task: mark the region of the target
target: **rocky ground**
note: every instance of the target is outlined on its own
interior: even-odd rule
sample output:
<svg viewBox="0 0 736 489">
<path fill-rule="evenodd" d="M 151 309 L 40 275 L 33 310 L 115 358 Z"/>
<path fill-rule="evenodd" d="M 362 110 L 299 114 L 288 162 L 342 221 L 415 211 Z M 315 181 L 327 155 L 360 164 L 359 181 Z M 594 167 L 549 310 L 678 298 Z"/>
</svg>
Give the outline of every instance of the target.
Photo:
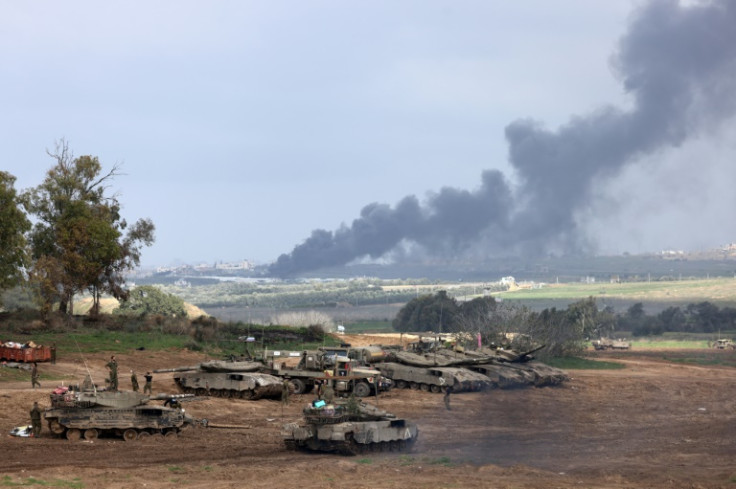
<svg viewBox="0 0 736 489">
<path fill-rule="evenodd" d="M 410 454 L 385 453 L 353 457 L 285 451 L 279 430 L 284 423 L 297 421 L 312 395 L 293 396 L 288 407 L 275 400 L 209 399 L 185 404 L 188 413 L 220 424 L 241 425 L 241 429 L 195 428 L 172 440 L 127 442 L 111 438 L 74 442 L 52 437 L 45 426 L 41 439 L 0 436 L 0 481 L 7 485 L 107 488 L 284 488 L 565 488 L 570 487 L 609 488 L 735 487 L 736 473 L 736 369 L 682 365 L 654 360 L 630 351 L 621 361 L 627 365 L 623 370 L 571 371 L 571 381 L 560 387 L 453 394 L 451 411 L 446 410 L 440 394 L 395 389 L 377 399 L 380 407 L 419 424 L 419 440 Z M 75 358 L 60 358 L 56 365 L 40 364 L 42 388 L 33 390 L 29 381 L 0 382 L 0 433 L 9 433 L 12 428 L 29 422 L 28 412 L 34 400 L 49 406 L 49 392 L 61 382 L 46 380 L 50 376 L 81 381 L 88 367 L 98 384 L 105 378 L 107 355 L 103 353 Z M 160 352 L 135 351 L 116 355 L 120 366 L 121 388 L 129 389 L 128 370 L 135 367 L 140 379 L 145 370 L 193 364 L 205 358 L 198 354 L 178 351 Z M 154 376 L 154 392 L 176 392 L 170 373 Z"/>
</svg>

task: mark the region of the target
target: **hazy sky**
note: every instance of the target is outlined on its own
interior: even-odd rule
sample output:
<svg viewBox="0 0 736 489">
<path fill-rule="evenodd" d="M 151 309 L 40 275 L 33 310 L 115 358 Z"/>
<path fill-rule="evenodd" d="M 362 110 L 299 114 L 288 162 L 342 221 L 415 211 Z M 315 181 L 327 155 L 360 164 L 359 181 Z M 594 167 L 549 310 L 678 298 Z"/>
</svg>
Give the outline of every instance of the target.
<svg viewBox="0 0 736 489">
<path fill-rule="evenodd" d="M 475 1 L 295 1 L 21 2 L 0 0 L 0 145 L 4 151 L 0 168 L 16 176 L 18 190 L 38 185 L 54 162 L 45 152 L 63 137 L 76 155 L 97 155 L 106 169 L 119 162 L 124 173 L 114 181 L 128 221 L 150 217 L 156 226 L 156 243 L 143 251 L 143 265 L 246 260 L 268 263 L 306 241 L 316 228 L 330 232 L 350 226 L 369 203 L 385 204 L 390 210 L 408 196 L 416 196 L 420 207 L 447 188 L 475 192 L 482 187 L 520 189 L 513 202 L 528 200 L 539 207 L 570 199 L 581 184 L 580 198 L 565 205 L 575 212 L 563 217 L 541 214 L 548 223 L 560 218 L 558 234 L 571 227 L 600 252 L 631 252 L 712 247 L 736 240 L 736 144 L 734 119 L 728 111 L 701 129 L 678 137 L 660 135 L 624 154 L 615 171 L 589 174 L 589 181 L 576 183 L 575 168 L 559 168 L 537 183 L 524 172 L 524 160 L 545 152 L 541 143 L 529 150 L 523 141 L 565 137 L 567 129 L 631 111 L 648 118 L 635 76 L 636 68 L 663 56 L 637 57 L 649 39 L 632 25 L 649 2 L 569 0 Z M 591 137 L 586 159 L 619 151 Z M 629 31 L 630 55 L 616 58 Z M 495 207 L 512 198 L 495 189 Z M 543 188 L 550 194 L 543 198 L 523 194 Z M 678 10 L 677 1 L 664 1 L 662 9 Z M 486 180 L 486 170 L 499 170 L 493 183 Z M 690 125 L 690 111 L 680 128 Z M 540 234 L 537 240 L 560 239 Z"/>
</svg>

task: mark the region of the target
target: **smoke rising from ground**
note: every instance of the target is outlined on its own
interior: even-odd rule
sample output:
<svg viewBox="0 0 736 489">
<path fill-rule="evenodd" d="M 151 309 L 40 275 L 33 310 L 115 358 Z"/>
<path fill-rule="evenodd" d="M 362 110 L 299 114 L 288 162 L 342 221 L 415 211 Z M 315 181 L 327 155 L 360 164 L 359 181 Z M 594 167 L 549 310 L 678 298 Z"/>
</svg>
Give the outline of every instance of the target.
<svg viewBox="0 0 736 489">
<path fill-rule="evenodd" d="M 509 148 L 509 161 L 514 169 L 517 184 L 513 186 L 499 171 L 483 171 L 480 188 L 473 191 L 445 188 L 427 198 L 423 204 L 414 196 L 405 197 L 396 206 L 374 203 L 364 207 L 359 218 L 335 231 L 315 230 L 307 240 L 279 258 L 270 268 L 271 273 L 284 276 L 328 266 L 342 265 L 363 257 L 380 258 L 409 244 L 433 256 L 457 256 L 466 251 L 484 249 L 488 256 L 583 251 L 588 246 L 576 220 L 576 214 L 591 205 L 593 184 L 617 177 L 623 168 L 661 149 L 675 147 L 732 116 L 736 108 L 736 2 L 724 0 L 684 7 L 674 0 L 654 0 L 636 10 L 611 62 L 632 102 L 631 108 L 603 107 L 588 115 L 574 117 L 564 126 L 552 131 L 532 119 L 518 120 L 508 125 L 505 132 Z"/>
</svg>

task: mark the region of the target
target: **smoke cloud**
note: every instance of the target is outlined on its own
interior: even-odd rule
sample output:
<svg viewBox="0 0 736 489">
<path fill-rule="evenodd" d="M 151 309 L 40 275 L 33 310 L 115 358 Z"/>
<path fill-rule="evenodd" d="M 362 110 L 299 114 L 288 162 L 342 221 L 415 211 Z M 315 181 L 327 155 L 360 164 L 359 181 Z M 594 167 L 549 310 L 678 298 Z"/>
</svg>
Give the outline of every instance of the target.
<svg viewBox="0 0 736 489">
<path fill-rule="evenodd" d="M 272 274 L 284 276 L 328 266 L 342 265 L 363 257 L 380 258 L 409 244 L 434 256 L 457 256 L 465 251 L 483 249 L 488 256 L 503 254 L 539 254 L 553 251 L 570 253 L 586 250 L 588 245 L 576 222 L 576 214 L 590 204 L 595 183 L 616 177 L 624 168 L 661 149 L 677 146 L 734 115 L 736 107 L 736 2 L 724 0 L 684 6 L 675 0 L 654 0 L 637 9 L 610 62 L 632 100 L 631 109 L 603 107 L 588 115 L 575 117 L 553 132 L 532 119 L 517 120 L 506 127 L 505 135 L 509 148 L 509 161 L 514 169 L 517 182 L 514 186 L 498 171 L 491 170 L 483 172 L 480 188 L 474 191 L 445 188 L 427 198 L 423 206 L 415 196 L 407 196 L 395 206 L 374 203 L 364 207 L 359 218 L 335 231 L 317 230 L 289 254 L 281 255 L 270 268 Z"/>
</svg>

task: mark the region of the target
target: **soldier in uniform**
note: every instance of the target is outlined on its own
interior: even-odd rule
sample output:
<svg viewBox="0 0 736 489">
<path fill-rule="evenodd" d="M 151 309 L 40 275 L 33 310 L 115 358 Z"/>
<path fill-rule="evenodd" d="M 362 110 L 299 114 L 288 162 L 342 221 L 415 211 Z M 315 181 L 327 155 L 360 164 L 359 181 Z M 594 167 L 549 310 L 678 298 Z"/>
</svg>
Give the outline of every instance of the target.
<svg viewBox="0 0 736 489">
<path fill-rule="evenodd" d="M 137 376 L 134 370 L 131 369 L 131 382 L 132 390 L 137 393 L 139 389 L 139 385 L 138 381 Z"/>
<path fill-rule="evenodd" d="M 335 394 L 334 389 L 329 380 L 326 380 L 323 392 L 323 400 L 328 404 L 333 403 Z"/>
<path fill-rule="evenodd" d="M 149 371 L 144 375 L 145 381 L 143 392 L 144 394 L 148 393 L 149 395 L 152 394 L 152 377 L 153 379 L 151 372 Z"/>
<path fill-rule="evenodd" d="M 116 391 L 118 390 L 118 380 L 117 363 L 113 354 L 110 360 L 107 364 L 109 371 L 109 382 L 111 390 Z"/>
<path fill-rule="evenodd" d="M 444 403 L 447 410 L 451 410 L 450 401 L 450 396 L 453 390 L 453 386 L 448 386 L 445 391 L 444 398 Z"/>
<path fill-rule="evenodd" d="M 291 388 L 291 384 L 288 377 L 284 377 L 282 385 L 282 393 L 281 400 L 283 404 L 288 405 L 289 400 L 289 396 Z"/>
<path fill-rule="evenodd" d="M 36 362 L 33 362 L 31 373 L 32 388 L 36 389 L 35 388 L 37 384 L 39 388 L 40 387 L 41 387 L 39 380 L 39 376 L 37 364 Z"/>
<path fill-rule="evenodd" d="M 41 424 L 41 411 L 38 405 L 38 402 L 34 402 L 31 410 L 30 411 L 32 430 L 33 437 L 39 437 L 41 432 L 42 425 Z"/>
</svg>

